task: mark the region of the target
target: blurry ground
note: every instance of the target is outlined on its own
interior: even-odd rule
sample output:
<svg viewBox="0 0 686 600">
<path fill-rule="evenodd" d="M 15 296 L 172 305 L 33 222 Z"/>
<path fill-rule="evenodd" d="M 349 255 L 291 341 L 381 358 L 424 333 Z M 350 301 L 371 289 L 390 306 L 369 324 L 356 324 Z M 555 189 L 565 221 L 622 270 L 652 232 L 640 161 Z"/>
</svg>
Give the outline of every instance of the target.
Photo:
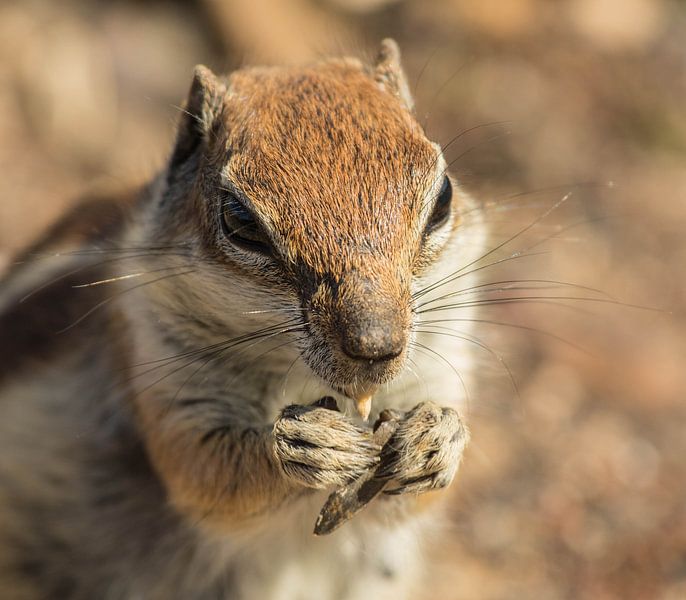
<svg viewBox="0 0 686 600">
<path fill-rule="evenodd" d="M 122 186 L 144 180 L 164 161 L 193 64 L 203 62 L 221 72 L 247 61 L 296 61 L 343 50 L 369 55 L 380 38 L 390 34 L 399 41 L 418 100 L 418 112 L 431 135 L 443 143 L 469 129 L 446 150 L 456 176 L 489 206 L 488 216 L 501 242 L 571 190 L 567 203 L 505 249 L 550 251 L 533 258 L 508 262 L 492 279 L 541 278 L 571 281 L 600 289 L 623 302 L 670 309 L 669 315 L 599 303 L 568 301 L 487 308 L 485 318 L 541 329 L 582 347 L 584 352 L 544 334 L 484 324 L 478 335 L 495 348 L 513 371 L 520 393 L 515 395 L 504 367 L 486 352 L 471 402 L 473 441 L 456 486 L 447 541 L 438 554 L 429 599 L 572 598 L 686 598 L 686 322 L 686 3 L 666 0 L 426 0 L 418 1 L 272 0 L 181 2 L 22 1 L 0 4 L 0 267 L 85 189 Z M 533 294 L 604 297 L 577 289 L 545 289 Z"/>
</svg>

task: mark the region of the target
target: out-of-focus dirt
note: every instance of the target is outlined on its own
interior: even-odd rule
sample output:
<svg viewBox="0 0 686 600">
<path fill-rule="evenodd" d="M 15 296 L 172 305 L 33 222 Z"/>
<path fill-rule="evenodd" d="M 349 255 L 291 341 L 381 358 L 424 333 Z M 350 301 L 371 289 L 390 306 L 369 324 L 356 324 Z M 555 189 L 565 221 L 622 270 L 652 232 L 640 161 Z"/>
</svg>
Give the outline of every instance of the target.
<svg viewBox="0 0 686 600">
<path fill-rule="evenodd" d="M 496 240 L 505 241 L 571 192 L 565 203 L 492 256 L 494 260 L 519 251 L 536 254 L 484 269 L 487 280 L 541 279 L 574 282 L 603 292 L 533 282 L 481 297 L 562 296 L 598 299 L 515 302 L 485 307 L 483 318 L 518 327 L 481 323 L 477 334 L 498 356 L 476 348 L 480 361 L 470 403 L 472 443 L 457 483 L 427 598 L 662 598 L 686 598 L 686 339 L 686 4 L 673 0 L 440 0 L 406 1 L 210 0 L 198 3 L 33 1 L 0 4 L 0 267 L 87 189 L 125 186 L 145 180 L 163 163 L 173 136 L 173 126 L 195 63 L 204 62 L 220 72 L 252 60 L 291 62 L 342 51 L 369 57 L 379 39 L 390 34 L 399 41 L 423 122 L 431 136 L 444 144 L 456 178 L 485 202 Z M 621 306 L 612 301 L 664 309 L 672 314 Z"/>
</svg>

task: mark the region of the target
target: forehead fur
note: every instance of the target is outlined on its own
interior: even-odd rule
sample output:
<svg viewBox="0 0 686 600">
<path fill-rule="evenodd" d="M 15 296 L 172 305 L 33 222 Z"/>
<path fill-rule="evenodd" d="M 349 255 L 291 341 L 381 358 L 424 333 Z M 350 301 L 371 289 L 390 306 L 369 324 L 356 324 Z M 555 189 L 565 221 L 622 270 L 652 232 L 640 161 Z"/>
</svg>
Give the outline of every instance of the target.
<svg viewBox="0 0 686 600">
<path fill-rule="evenodd" d="M 246 69 L 232 75 L 222 109 L 224 164 L 223 173 L 227 180 L 244 195 L 285 245 L 289 258 L 306 264 L 317 271 L 357 268 L 375 257 L 384 256 L 397 262 L 408 252 L 408 233 L 417 222 L 427 188 L 434 182 L 436 153 L 411 115 L 396 97 L 387 92 L 356 61 L 335 61 L 304 68 Z"/>
</svg>

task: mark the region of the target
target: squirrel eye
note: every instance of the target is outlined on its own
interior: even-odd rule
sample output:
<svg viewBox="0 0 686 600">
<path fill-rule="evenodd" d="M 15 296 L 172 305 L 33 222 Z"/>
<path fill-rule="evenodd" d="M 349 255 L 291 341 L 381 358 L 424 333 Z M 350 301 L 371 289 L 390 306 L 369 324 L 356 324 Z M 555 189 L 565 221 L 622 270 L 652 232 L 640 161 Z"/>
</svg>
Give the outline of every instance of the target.
<svg viewBox="0 0 686 600">
<path fill-rule="evenodd" d="M 273 255 L 269 239 L 256 219 L 246 206 L 229 192 L 223 192 L 221 199 L 220 218 L 223 232 L 231 244 L 241 249 L 269 256 Z"/>
<path fill-rule="evenodd" d="M 450 216 L 452 195 L 452 184 L 446 175 L 434 206 L 433 211 L 427 223 L 425 234 L 429 234 L 443 225 L 447 222 Z"/>
</svg>

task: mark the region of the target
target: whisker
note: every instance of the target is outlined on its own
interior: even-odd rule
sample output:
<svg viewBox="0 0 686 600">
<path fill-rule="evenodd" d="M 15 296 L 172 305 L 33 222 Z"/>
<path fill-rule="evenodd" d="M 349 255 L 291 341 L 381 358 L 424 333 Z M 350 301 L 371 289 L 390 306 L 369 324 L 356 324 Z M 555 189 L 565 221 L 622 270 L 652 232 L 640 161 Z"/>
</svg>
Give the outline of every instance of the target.
<svg viewBox="0 0 686 600">
<path fill-rule="evenodd" d="M 408 363 L 405 368 L 412 374 L 417 382 L 417 385 L 420 390 L 424 388 L 424 397 L 428 399 L 428 390 L 425 378 L 423 379 L 419 373 L 420 369 L 415 360 L 410 356 L 406 357 Z M 407 387 L 404 391 L 407 398 Z"/>
<path fill-rule="evenodd" d="M 506 371 L 518 400 L 521 402 L 521 397 L 518 386 L 511 369 L 503 357 L 484 342 L 478 338 L 470 334 L 453 330 L 450 332 L 440 331 L 436 331 L 425 329 L 416 328 L 415 330 L 419 333 L 447 336 L 472 343 L 485 350 L 501 364 Z"/>
<path fill-rule="evenodd" d="M 465 397 L 468 403 L 470 402 L 470 396 L 463 377 L 450 361 L 449 361 L 439 353 L 427 346 L 415 340 L 410 342 L 409 346 L 415 347 L 418 351 L 421 350 L 425 353 L 429 353 L 447 365 L 455 374 L 458 378 L 464 391 Z"/>
<path fill-rule="evenodd" d="M 544 219 L 568 200 L 572 193 L 569 192 L 553 205 L 526 226 L 499 244 L 495 246 L 478 258 L 471 261 L 452 274 L 439 280 L 413 295 L 413 298 L 419 297 L 433 290 L 440 284 L 452 278 L 472 266 L 501 249 L 528 231 L 538 223 Z M 515 253 L 514 256 L 520 253 Z"/>
<path fill-rule="evenodd" d="M 302 310 L 299 308 L 276 308 L 272 309 L 258 310 L 244 311 L 240 313 L 244 315 L 255 314 L 261 314 L 279 312 L 298 314 L 302 314 Z"/>
<path fill-rule="evenodd" d="M 501 199 L 512 199 L 532 195 L 536 195 L 546 193 L 554 193 L 568 190 L 570 191 L 586 189 L 592 189 L 613 188 L 615 184 L 611 181 L 602 181 L 593 180 L 589 181 L 584 181 L 543 187 L 525 191 L 511 193 L 501 196 Z"/>
<path fill-rule="evenodd" d="M 104 300 L 99 302 L 80 317 L 66 327 L 56 332 L 56 334 L 61 334 L 71 329 L 80 323 L 97 310 L 124 294 L 139 288 L 168 279 L 185 275 L 195 272 L 197 269 L 190 269 L 179 273 L 175 273 L 157 278 L 151 281 L 144 282 L 113 294 Z M 183 268 L 182 265 L 176 268 Z"/>
<path fill-rule="evenodd" d="M 594 181 L 585 181 L 544 187 L 502 195 L 491 200 L 481 203 L 477 206 L 463 212 L 458 212 L 458 215 L 463 216 L 476 212 L 481 213 L 490 210 L 508 210 L 514 208 L 528 208 L 541 205 L 535 205 L 524 203 L 502 203 L 505 201 L 551 193 L 566 191 L 574 191 L 588 189 L 594 189 L 611 188 L 615 185 L 610 181 L 606 182 Z"/>
<path fill-rule="evenodd" d="M 454 318 L 449 319 L 433 319 L 419 322 L 420 325 L 429 324 L 437 324 L 454 322 L 487 324 L 497 326 L 502 326 L 526 331 L 539 334 L 563 343 L 585 354 L 592 355 L 590 351 L 560 336 L 551 332 L 530 326 L 506 322 L 497 321 L 488 319 Z"/>
<path fill-rule="evenodd" d="M 662 309 L 628 303 L 606 298 L 596 298 L 572 296 L 519 296 L 506 298 L 469 300 L 461 303 L 450 304 L 417 311 L 418 314 L 441 311 L 474 306 L 479 306 L 495 304 L 521 303 L 534 302 L 532 303 L 551 301 L 579 301 L 593 303 L 607 304 L 640 310 L 669 314 L 669 312 Z"/>
<path fill-rule="evenodd" d="M 145 392 L 169 377 L 192 365 L 203 358 L 206 354 L 201 354 L 200 356 L 196 356 L 191 360 L 176 368 L 157 379 L 142 389 L 137 391 L 138 394 Z M 259 335 L 255 335 L 243 336 L 243 339 L 230 340 L 226 342 L 219 348 L 210 353 L 210 359 L 218 354 L 247 342 L 263 337 L 267 334 L 261 334 Z M 169 365 L 167 364 L 153 368 L 145 373 L 139 374 L 131 378 L 132 379 Z"/>
<path fill-rule="evenodd" d="M 479 267 L 460 273 L 461 269 L 445 277 L 443 281 L 439 281 L 435 289 L 461 278 L 480 271 L 486 268 L 500 264 L 507 261 L 525 257 L 541 256 L 549 253 L 549 251 L 537 252 L 531 252 L 532 249 L 556 238 L 562 233 L 579 226 L 602 220 L 609 217 L 599 217 L 599 218 L 581 221 L 569 225 L 561 229 L 557 229 L 555 232 L 532 244 L 523 250 L 519 250 L 504 259 L 500 259 Z M 605 292 L 591 288 L 591 291 L 595 291 L 607 297 L 613 298 Z M 478 259 L 473 263 L 477 263 L 482 259 Z M 506 240 L 505 244 L 509 242 Z"/>
<path fill-rule="evenodd" d="M 463 130 L 454 136 L 446 143 L 441 145 L 441 151 L 432 161 L 419 177 L 420 181 L 425 182 L 427 177 L 431 175 L 435 167 L 444 155 L 449 147 L 464 136 L 479 129 L 508 123 L 508 121 L 494 121 L 473 126 Z M 445 175 L 450 165 L 440 173 L 439 178 Z"/>
<path fill-rule="evenodd" d="M 220 359 L 225 352 L 231 348 L 223 348 L 211 354 L 209 358 L 194 371 L 188 377 L 181 385 L 170 402 L 170 405 L 174 404 L 182 390 L 192 379 L 210 363 Z M 261 337 L 246 347 L 241 349 L 237 356 L 244 354 L 248 350 L 256 345 L 285 333 L 295 331 L 301 328 L 303 324 L 298 324 Z M 293 342 L 289 340 L 275 348 L 280 348 Z M 257 356 L 252 362 L 267 353 L 265 352 Z M 236 376 L 227 384 L 230 386 L 236 378 Z"/>
<path fill-rule="evenodd" d="M 457 162 L 465 156 L 469 154 L 475 150 L 483 146 L 491 143 L 500 139 L 502 139 L 511 135 L 511 131 L 505 131 L 505 132 L 492 136 L 475 144 L 466 150 L 461 153 L 456 157 L 450 160 L 443 171 L 441 175 L 442 176 Z"/>
<path fill-rule="evenodd" d="M 118 261 L 139 258 L 143 258 L 151 256 L 155 256 L 157 254 L 145 253 L 128 256 L 120 256 L 93 263 L 89 263 L 63 273 L 56 277 L 48 280 L 25 295 L 18 302 L 21 304 L 36 294 L 58 282 L 87 269 L 94 269 L 103 265 Z M 166 253 L 162 256 L 184 256 L 182 257 L 191 256 L 184 253 Z"/>
<path fill-rule="evenodd" d="M 523 253 L 523 251 L 518 251 L 508 256 L 464 272 L 461 269 L 452 273 L 430 286 L 436 286 L 432 289 L 424 288 L 412 294 L 412 299 L 417 299 L 430 292 L 456 280 L 465 277 L 483 270 L 506 262 L 545 255 L 550 251 L 544 251 L 533 253 Z"/>
<path fill-rule="evenodd" d="M 191 266 L 188 264 L 186 265 L 179 265 L 164 267 L 148 271 L 144 271 L 118 276 L 82 284 L 71 285 L 72 289 L 77 289 L 91 287 L 135 278 L 153 273 L 161 272 L 182 267 L 183 266 Z"/>
<path fill-rule="evenodd" d="M 299 340 L 288 340 L 257 355 L 249 362 L 247 366 L 254 364 L 257 360 L 274 351 L 293 343 Z M 275 334 L 259 341 L 259 343 L 266 341 L 271 338 L 275 337 L 284 333 L 291 333 L 305 330 L 303 325 L 299 325 Z M 228 385 L 231 385 L 240 374 L 239 372 L 229 381 Z M 242 350 L 240 354 L 244 354 L 246 350 L 255 345 L 257 342 Z M 300 357 L 301 356 L 297 356 L 291 365 L 295 364 Z"/>
<path fill-rule="evenodd" d="M 150 272 L 138 272 L 129 274 L 96 281 L 84 284 L 81 284 L 70 286 L 74 289 L 90 287 L 113 282 L 136 278 L 149 273 Z"/>
<path fill-rule="evenodd" d="M 444 145 L 442 145 L 442 149 L 444 153 L 454 142 L 460 139 L 464 136 L 472 132 L 483 128 L 496 126 L 510 124 L 513 122 L 505 119 L 500 121 L 495 121 L 484 123 L 470 127 L 461 131 L 461 132 L 452 138 Z"/>
<path fill-rule="evenodd" d="M 419 84 L 430 62 L 435 56 L 444 44 L 443 42 L 439 44 L 435 45 L 428 57 L 422 66 L 416 79 L 414 84 L 412 93 L 413 97 L 416 97 Z"/>
<path fill-rule="evenodd" d="M 180 243 L 161 246 L 121 247 L 114 246 L 111 248 L 89 248 L 70 251 L 50 253 L 32 253 L 28 254 L 33 260 L 26 260 L 14 261 L 14 265 L 26 264 L 40 260 L 44 260 L 52 258 L 57 258 L 75 256 L 85 256 L 134 252 L 158 252 L 163 253 L 167 251 L 184 247 L 190 248 L 190 245 L 186 243 Z"/>
<path fill-rule="evenodd" d="M 560 235 L 580 226 L 587 225 L 611 219 L 617 218 L 617 215 L 605 215 L 590 219 L 586 219 L 569 224 L 561 228 L 530 246 L 529 246 L 528 250 L 532 249 L 545 243 L 551 240 L 560 239 Z"/>
<path fill-rule="evenodd" d="M 291 363 L 285 373 L 283 377 L 281 386 L 282 390 L 282 398 L 286 396 L 288 380 L 289 380 L 290 374 L 298 360 L 301 356 L 297 356 Z"/>
<path fill-rule="evenodd" d="M 607 293 L 599 289 L 570 282 L 556 280 L 542 279 L 522 279 L 520 280 L 504 280 L 479 284 L 437 297 L 426 301 L 416 306 L 416 310 L 438 301 L 470 293 L 493 293 L 512 290 L 541 289 L 550 289 L 547 287 L 505 287 L 489 289 L 497 285 L 508 286 L 509 284 L 530 283 L 552 284 L 553 289 L 563 287 L 570 287 L 600 294 L 610 299 L 614 299 Z"/>
<path fill-rule="evenodd" d="M 190 350 L 167 357 L 139 363 L 126 367 L 127 370 L 138 367 L 165 362 L 171 365 L 171 361 L 177 361 L 189 356 L 215 349 L 224 345 L 237 342 L 248 341 L 256 336 L 266 333 L 269 333 L 274 330 L 288 325 L 298 320 L 294 318 L 276 324 L 264 327 L 260 329 L 225 340 L 196 349 Z M 139 374 L 143 375 L 152 371 L 150 370 Z"/>
</svg>

